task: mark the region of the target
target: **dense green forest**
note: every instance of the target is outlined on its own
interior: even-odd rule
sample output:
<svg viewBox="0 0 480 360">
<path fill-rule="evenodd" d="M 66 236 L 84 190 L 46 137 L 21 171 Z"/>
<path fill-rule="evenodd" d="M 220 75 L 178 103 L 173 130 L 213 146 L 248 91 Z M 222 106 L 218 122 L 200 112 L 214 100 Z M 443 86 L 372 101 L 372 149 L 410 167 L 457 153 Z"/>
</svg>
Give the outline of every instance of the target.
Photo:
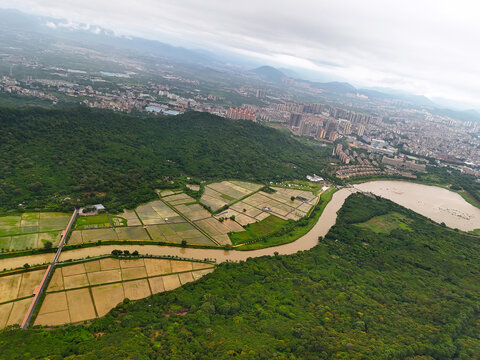
<svg viewBox="0 0 480 360">
<path fill-rule="evenodd" d="M 328 149 L 301 144 L 293 138 L 278 131 L 247 121 L 232 121 L 209 114 L 192 112 L 174 117 L 128 115 L 79 107 L 67 109 L 44 109 L 38 108 L 12 109 L 0 108 L 0 210 L 15 209 L 21 203 L 28 208 L 43 208 L 71 210 L 72 206 L 85 203 L 102 202 L 112 211 L 130 208 L 155 197 L 154 190 L 177 176 L 186 175 L 208 180 L 230 178 L 261 181 L 300 178 L 311 172 L 321 173 L 325 166 Z"/>
<path fill-rule="evenodd" d="M 388 201 L 357 194 L 351 196 L 340 211 L 337 223 L 315 249 L 293 255 L 256 258 L 240 263 L 224 263 L 213 273 L 196 282 L 170 292 L 135 302 L 124 301 L 105 317 L 84 326 L 69 326 L 55 330 L 6 330 L 0 333 L 0 359 L 19 359 L 232 359 L 407 359 L 411 360 L 456 359 L 478 359 L 480 352 L 480 244 L 479 239 L 441 227 L 425 218 Z M 382 228 L 381 218 L 392 216 L 403 220 L 404 226 Z"/>
</svg>

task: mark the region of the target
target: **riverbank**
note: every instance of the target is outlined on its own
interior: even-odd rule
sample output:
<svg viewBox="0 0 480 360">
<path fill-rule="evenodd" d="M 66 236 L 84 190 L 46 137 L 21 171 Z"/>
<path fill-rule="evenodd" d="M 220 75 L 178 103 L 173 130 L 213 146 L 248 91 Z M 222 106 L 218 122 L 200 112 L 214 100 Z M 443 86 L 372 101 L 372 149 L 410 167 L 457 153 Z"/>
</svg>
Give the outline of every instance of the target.
<svg viewBox="0 0 480 360">
<path fill-rule="evenodd" d="M 469 203 L 458 193 L 442 187 L 421 184 L 408 181 L 386 181 L 378 180 L 353 185 L 354 188 L 365 192 L 370 192 L 376 195 L 390 200 L 429 218 L 439 224 L 443 223 L 447 226 L 453 229 L 459 229 L 466 232 L 472 231 L 480 228 L 480 209 Z"/>
<path fill-rule="evenodd" d="M 402 181 L 383 181 L 383 187 L 380 181 L 354 185 L 357 188 L 343 188 L 335 192 L 316 222 L 308 232 L 296 240 L 286 244 L 260 249 L 245 251 L 217 249 L 186 248 L 156 245 L 106 245 L 70 250 L 65 249 L 61 256 L 60 261 L 74 260 L 110 254 L 112 250 L 120 249 L 132 252 L 137 251 L 143 255 L 169 256 L 201 260 L 211 260 L 218 263 L 226 261 L 243 261 L 252 257 L 269 256 L 277 254 L 285 255 L 308 250 L 315 246 L 318 242 L 319 237 L 324 237 L 335 223 L 337 218 L 337 212 L 343 205 L 347 197 L 358 190 L 367 191 L 382 196 L 423 215 L 439 223 L 443 222 L 453 229 L 457 227 L 466 231 L 475 230 L 480 222 L 480 210 L 467 203 L 460 195 L 442 188 L 423 185 Z M 49 253 L 21 257 L 0 259 L 0 269 L 10 269 L 21 268 L 27 263 L 31 266 L 40 265 L 51 262 L 54 254 Z M 466 213 L 461 212 L 465 207 L 476 212 L 470 218 L 461 220 L 468 225 L 466 230 L 449 221 L 446 217 L 461 219 Z M 437 212 L 431 209 L 439 209 L 439 204 L 448 200 L 453 201 L 457 208 L 452 205 L 441 207 Z M 395 190 L 395 186 L 406 186 L 410 189 Z M 437 218 L 440 213 L 445 218 Z M 389 193 L 398 196 L 385 196 Z M 409 202 L 401 197 L 406 194 L 409 196 L 404 196 Z"/>
<path fill-rule="evenodd" d="M 348 196 L 352 193 L 352 189 L 345 188 L 336 192 L 326 206 L 322 214 L 310 231 L 295 241 L 282 245 L 257 250 L 245 251 L 214 249 L 199 249 L 152 245 L 104 245 L 93 247 L 64 251 L 59 260 L 64 261 L 75 260 L 109 254 L 115 249 L 127 250 L 131 252 L 136 251 L 143 255 L 170 256 L 177 256 L 182 258 L 202 260 L 211 260 L 218 263 L 226 261 L 243 261 L 249 258 L 279 254 L 291 254 L 301 251 L 309 250 L 318 243 L 318 238 L 326 235 L 330 229 L 336 222 L 337 212 L 342 206 Z M 49 262 L 50 258 L 44 254 L 28 256 L 19 258 L 12 258 L 0 259 L 0 269 L 10 269 L 22 267 L 27 262 L 30 266 L 43 264 Z"/>
</svg>

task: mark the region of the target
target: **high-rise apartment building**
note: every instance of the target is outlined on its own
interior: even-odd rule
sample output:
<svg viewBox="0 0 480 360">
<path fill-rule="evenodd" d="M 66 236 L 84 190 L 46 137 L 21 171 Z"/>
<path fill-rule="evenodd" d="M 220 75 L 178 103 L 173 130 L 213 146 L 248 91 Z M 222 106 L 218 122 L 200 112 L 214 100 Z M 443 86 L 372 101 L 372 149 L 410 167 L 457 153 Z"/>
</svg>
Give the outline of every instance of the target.
<svg viewBox="0 0 480 360">
<path fill-rule="evenodd" d="M 290 115 L 289 126 L 292 127 L 297 127 L 299 126 L 302 119 L 302 115 L 297 113 L 291 113 Z"/>
<path fill-rule="evenodd" d="M 364 135 L 365 127 L 363 124 L 360 124 L 358 127 L 357 131 L 357 135 L 359 136 L 363 136 Z"/>
</svg>

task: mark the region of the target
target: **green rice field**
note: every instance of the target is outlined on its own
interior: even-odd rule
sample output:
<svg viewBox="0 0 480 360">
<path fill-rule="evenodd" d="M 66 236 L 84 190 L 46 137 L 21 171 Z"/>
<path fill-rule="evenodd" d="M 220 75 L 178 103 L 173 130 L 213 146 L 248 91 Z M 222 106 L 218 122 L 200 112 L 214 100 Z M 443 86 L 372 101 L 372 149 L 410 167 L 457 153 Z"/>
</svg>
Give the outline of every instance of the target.
<svg viewBox="0 0 480 360">
<path fill-rule="evenodd" d="M 110 227 L 111 225 L 108 217 L 106 213 L 102 214 L 89 216 L 78 216 L 76 220 L 75 227 L 75 229 L 82 229 L 99 228 Z"/>
<path fill-rule="evenodd" d="M 41 213 L 27 213 L 12 215 L 0 216 L 0 252 L 8 252 L 19 251 L 32 249 L 43 248 L 45 243 L 48 241 L 52 243 L 54 247 L 58 245 L 61 233 L 66 227 L 72 214 L 53 212 L 43 212 Z"/>
</svg>

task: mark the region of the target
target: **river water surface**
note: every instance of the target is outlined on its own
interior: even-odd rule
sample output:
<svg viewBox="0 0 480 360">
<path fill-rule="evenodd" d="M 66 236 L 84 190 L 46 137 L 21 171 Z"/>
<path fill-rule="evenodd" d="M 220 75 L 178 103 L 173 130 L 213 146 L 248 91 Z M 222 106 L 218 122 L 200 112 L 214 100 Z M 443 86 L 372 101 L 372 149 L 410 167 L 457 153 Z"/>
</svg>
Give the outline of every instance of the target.
<svg viewBox="0 0 480 360">
<path fill-rule="evenodd" d="M 395 181 L 374 181 L 356 185 L 352 188 L 344 188 L 336 192 L 324 210 L 319 220 L 309 232 L 292 243 L 258 250 L 246 251 L 211 249 L 198 249 L 151 245 L 107 245 L 68 251 L 62 251 L 59 261 L 73 260 L 109 254 L 115 249 L 128 250 L 132 252 L 136 250 L 141 254 L 173 256 L 200 260 L 209 259 L 217 262 L 232 261 L 241 261 L 253 257 L 272 255 L 276 252 L 280 254 L 290 254 L 310 249 L 316 245 L 320 236 L 325 236 L 336 221 L 338 211 L 342 206 L 347 197 L 357 190 L 370 192 L 389 199 L 438 222 L 444 222 L 449 226 L 468 231 L 473 229 L 480 228 L 480 210 L 467 203 L 461 196 L 453 192 L 437 187 L 427 186 L 414 183 Z M 9 269 L 21 267 L 26 263 L 33 265 L 43 264 L 50 261 L 54 254 L 43 254 L 14 258 L 0 259 L 0 269 Z"/>
<path fill-rule="evenodd" d="M 455 228 L 465 231 L 469 231 L 480 228 L 480 209 L 466 202 L 459 194 L 440 187 L 423 185 L 405 181 L 373 181 L 355 185 L 354 188 L 363 191 L 370 192 L 374 194 L 388 199 L 429 218 L 438 223 L 444 222 L 448 227 Z"/>
</svg>

